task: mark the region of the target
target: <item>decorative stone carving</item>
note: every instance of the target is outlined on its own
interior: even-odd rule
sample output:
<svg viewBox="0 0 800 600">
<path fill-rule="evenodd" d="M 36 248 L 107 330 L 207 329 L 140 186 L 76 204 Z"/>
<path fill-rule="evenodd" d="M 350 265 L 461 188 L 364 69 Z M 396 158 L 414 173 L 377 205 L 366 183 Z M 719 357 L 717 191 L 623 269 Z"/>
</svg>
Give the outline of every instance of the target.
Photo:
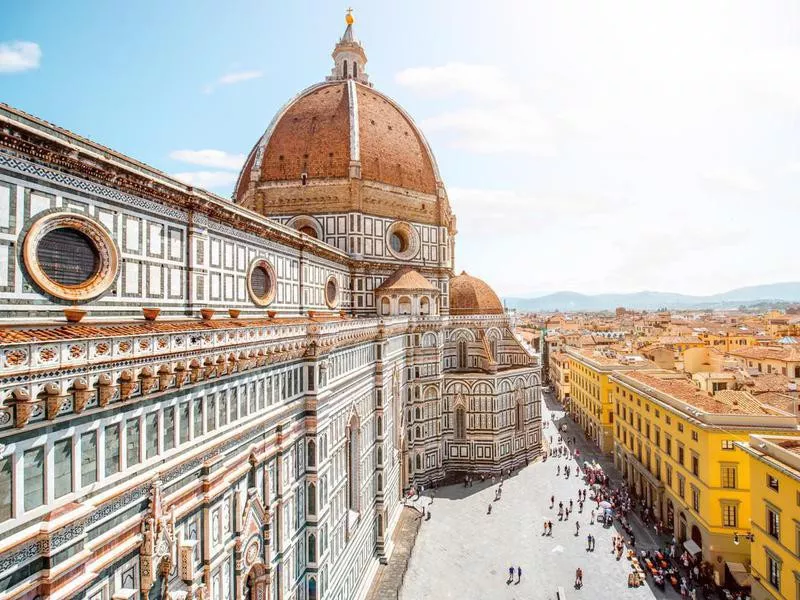
<svg viewBox="0 0 800 600">
<path fill-rule="evenodd" d="M 141 590 L 145 598 L 157 579 L 162 576 L 168 576 L 176 564 L 176 555 L 177 547 L 174 528 L 174 516 L 171 511 L 167 514 L 163 513 L 161 502 L 161 480 L 155 480 L 152 484 L 149 512 L 142 525 L 143 540 L 140 547 L 140 570 Z"/>
</svg>

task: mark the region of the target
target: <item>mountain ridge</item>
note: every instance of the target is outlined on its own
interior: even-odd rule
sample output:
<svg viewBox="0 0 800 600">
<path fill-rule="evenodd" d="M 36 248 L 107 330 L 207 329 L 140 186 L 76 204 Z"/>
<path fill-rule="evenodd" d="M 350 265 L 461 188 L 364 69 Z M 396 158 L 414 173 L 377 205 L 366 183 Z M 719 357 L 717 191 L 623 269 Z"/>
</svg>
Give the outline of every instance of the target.
<svg viewBox="0 0 800 600">
<path fill-rule="evenodd" d="M 715 308 L 773 302 L 800 302 L 800 281 L 747 286 L 712 295 L 692 295 L 667 292 L 645 291 L 629 293 L 588 295 L 570 291 L 561 291 L 533 298 L 522 298 L 508 297 L 503 300 L 509 308 L 525 311 L 553 311 L 558 310 L 562 312 L 615 310 L 619 306 L 634 310 L 653 310 L 664 307 L 672 309 Z"/>
</svg>

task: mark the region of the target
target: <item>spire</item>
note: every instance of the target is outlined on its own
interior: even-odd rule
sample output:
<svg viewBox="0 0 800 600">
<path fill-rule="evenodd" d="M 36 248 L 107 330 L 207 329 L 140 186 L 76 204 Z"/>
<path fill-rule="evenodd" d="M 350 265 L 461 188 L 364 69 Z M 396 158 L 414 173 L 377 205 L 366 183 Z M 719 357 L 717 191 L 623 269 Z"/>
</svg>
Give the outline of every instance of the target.
<svg viewBox="0 0 800 600">
<path fill-rule="evenodd" d="M 356 37 L 353 29 L 354 19 L 352 12 L 352 8 L 348 8 L 345 18 L 346 28 L 332 54 L 334 65 L 330 75 L 326 79 L 331 81 L 352 79 L 366 85 L 370 85 L 365 69 L 367 59 L 364 49 Z"/>
</svg>

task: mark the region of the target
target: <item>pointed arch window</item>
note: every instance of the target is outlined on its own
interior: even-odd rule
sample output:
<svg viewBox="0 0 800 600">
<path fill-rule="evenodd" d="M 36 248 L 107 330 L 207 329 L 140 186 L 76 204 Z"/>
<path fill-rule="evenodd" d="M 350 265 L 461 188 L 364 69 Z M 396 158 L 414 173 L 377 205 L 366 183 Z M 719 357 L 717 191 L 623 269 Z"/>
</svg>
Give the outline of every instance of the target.
<svg viewBox="0 0 800 600">
<path fill-rule="evenodd" d="M 522 392 L 517 394 L 516 411 L 516 427 L 517 431 L 522 431 L 524 424 L 524 404 Z"/>
<path fill-rule="evenodd" d="M 350 421 L 348 428 L 346 446 L 348 485 L 348 509 L 359 512 L 359 472 L 360 440 L 359 425 L 357 417 L 354 414 Z"/>
<path fill-rule="evenodd" d="M 357 62 L 353 62 L 353 77 L 356 78 L 358 77 L 358 64 Z"/>
<path fill-rule="evenodd" d="M 343 77 L 346 78 L 348 77 L 348 64 L 346 59 L 344 62 L 343 60 Z"/>
<path fill-rule="evenodd" d="M 465 439 L 466 435 L 466 414 L 465 410 L 463 406 L 456 407 L 455 416 L 455 435 L 456 439 Z"/>
</svg>

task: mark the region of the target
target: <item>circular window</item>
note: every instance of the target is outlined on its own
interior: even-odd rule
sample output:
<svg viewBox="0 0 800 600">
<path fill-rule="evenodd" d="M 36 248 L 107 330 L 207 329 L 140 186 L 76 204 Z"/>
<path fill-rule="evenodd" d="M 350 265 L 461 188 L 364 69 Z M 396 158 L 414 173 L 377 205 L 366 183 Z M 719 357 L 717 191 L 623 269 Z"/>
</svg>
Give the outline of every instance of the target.
<svg viewBox="0 0 800 600">
<path fill-rule="evenodd" d="M 97 273 L 100 263 L 99 253 L 90 238 L 79 230 L 66 227 L 61 227 L 45 234 L 37 245 L 36 256 L 39 266 L 47 277 L 57 285 L 77 287 L 91 280 Z"/>
<path fill-rule="evenodd" d="M 249 293 L 253 302 L 260 306 L 267 306 L 273 301 L 276 289 L 276 278 L 274 269 L 270 263 L 264 259 L 256 259 L 250 266 L 249 272 L 247 280 Z"/>
<path fill-rule="evenodd" d="M 115 282 L 119 269 L 119 256 L 116 246 L 104 226 L 83 215 L 56 211 L 40 217 L 30 228 L 25 237 L 23 245 L 23 261 L 30 279 L 45 292 L 55 297 L 74 302 L 84 302 L 100 296 Z"/>
<path fill-rule="evenodd" d="M 327 281 L 325 289 L 325 300 L 329 308 L 335 308 L 339 303 L 339 286 L 337 281 L 334 276 L 330 276 Z"/>
<path fill-rule="evenodd" d="M 403 233 L 397 231 L 391 234 L 390 241 L 390 245 L 392 249 L 395 253 L 401 253 L 405 252 L 408 248 L 408 241 L 406 237 Z"/>
<path fill-rule="evenodd" d="M 306 225 L 299 228 L 299 231 L 304 234 L 312 238 L 317 238 L 317 233 L 315 229 L 311 226 L 310 225 Z"/>
<path fill-rule="evenodd" d="M 386 235 L 386 241 L 388 248 L 390 254 L 396 258 L 402 260 L 408 260 L 413 258 L 418 254 L 420 246 L 419 234 L 409 223 L 397 221 L 388 227 Z"/>
</svg>

